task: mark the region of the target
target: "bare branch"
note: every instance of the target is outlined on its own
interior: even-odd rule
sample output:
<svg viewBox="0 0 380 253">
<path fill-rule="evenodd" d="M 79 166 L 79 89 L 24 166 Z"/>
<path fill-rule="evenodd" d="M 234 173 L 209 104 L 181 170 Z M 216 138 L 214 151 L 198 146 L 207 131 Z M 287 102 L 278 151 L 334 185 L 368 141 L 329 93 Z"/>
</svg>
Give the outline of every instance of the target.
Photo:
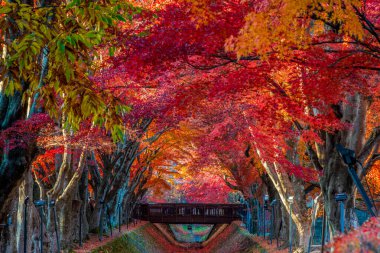
<svg viewBox="0 0 380 253">
<path fill-rule="evenodd" d="M 373 155 L 372 156 L 370 159 L 365 165 L 363 169 L 363 171 L 361 177 L 365 177 L 367 174 L 371 169 L 371 167 L 376 163 L 374 162 L 380 161 L 380 153 L 377 153 Z"/>
<path fill-rule="evenodd" d="M 366 161 L 373 152 L 376 152 L 375 148 L 377 148 L 380 142 L 380 126 L 378 126 L 373 129 L 369 137 L 364 145 L 362 150 L 360 154 L 358 156 L 358 160 L 363 163 L 364 162 Z"/>
<path fill-rule="evenodd" d="M 240 188 L 238 186 L 234 185 L 230 182 L 228 180 L 229 177 L 225 175 L 222 176 L 224 177 L 222 177 L 227 186 L 233 190 L 241 191 L 240 190 Z"/>
</svg>

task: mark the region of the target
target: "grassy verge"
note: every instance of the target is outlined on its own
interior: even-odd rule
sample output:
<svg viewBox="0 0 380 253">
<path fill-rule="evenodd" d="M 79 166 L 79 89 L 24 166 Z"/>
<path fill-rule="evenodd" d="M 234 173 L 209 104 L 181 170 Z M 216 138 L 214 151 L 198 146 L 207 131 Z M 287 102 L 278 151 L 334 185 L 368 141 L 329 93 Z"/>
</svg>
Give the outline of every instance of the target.
<svg viewBox="0 0 380 253">
<path fill-rule="evenodd" d="M 143 225 L 136 229 L 129 232 L 107 244 L 92 251 L 92 253 L 131 253 L 152 252 L 157 253 L 166 252 L 165 249 L 170 246 L 165 244 L 162 239 L 162 235 L 152 224 L 148 223 Z"/>
<path fill-rule="evenodd" d="M 135 247 L 133 242 L 129 236 L 127 235 L 123 235 L 123 236 L 99 248 L 92 251 L 94 253 L 110 253 L 114 252 L 127 253 L 139 253 L 138 249 Z"/>
<path fill-rule="evenodd" d="M 234 222 L 221 233 L 217 238 L 206 247 L 204 252 L 223 253 L 239 252 L 240 253 L 253 253 L 251 252 L 260 253 L 266 253 L 267 251 L 256 242 L 255 243 L 254 238 L 248 231 L 241 227 L 236 223 Z"/>
</svg>

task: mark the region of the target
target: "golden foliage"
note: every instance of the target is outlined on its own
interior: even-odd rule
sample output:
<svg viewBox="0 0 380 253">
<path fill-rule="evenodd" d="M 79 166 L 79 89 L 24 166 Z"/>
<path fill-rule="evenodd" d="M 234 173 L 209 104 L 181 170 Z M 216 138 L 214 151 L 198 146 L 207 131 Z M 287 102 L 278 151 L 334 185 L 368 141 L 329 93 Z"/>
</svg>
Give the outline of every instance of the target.
<svg viewBox="0 0 380 253">
<path fill-rule="evenodd" d="M 272 53 L 277 53 L 281 56 L 289 54 L 290 50 L 297 48 L 302 49 L 308 47 L 313 36 L 318 35 L 326 31 L 325 23 L 337 28 L 339 33 L 360 39 L 362 39 L 364 32 L 358 16 L 356 15 L 355 8 L 360 8 L 362 3 L 358 0 L 274 0 L 265 5 L 259 7 L 257 11 L 251 13 L 246 16 L 246 22 L 244 26 L 237 37 L 231 37 L 226 43 L 226 49 L 230 51 L 235 51 L 239 57 L 255 53 L 265 58 Z"/>
</svg>

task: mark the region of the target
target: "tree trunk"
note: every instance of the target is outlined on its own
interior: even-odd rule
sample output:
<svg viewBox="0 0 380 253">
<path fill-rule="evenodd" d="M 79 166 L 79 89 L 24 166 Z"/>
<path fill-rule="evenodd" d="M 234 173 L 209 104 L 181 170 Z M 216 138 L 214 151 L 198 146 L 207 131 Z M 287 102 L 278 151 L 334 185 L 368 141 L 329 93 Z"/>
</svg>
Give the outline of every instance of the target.
<svg viewBox="0 0 380 253">
<path fill-rule="evenodd" d="M 75 200 L 73 196 L 67 196 L 66 201 L 61 201 L 57 203 L 57 209 L 59 224 L 59 230 L 61 241 L 61 249 L 71 249 L 73 245 L 73 242 L 78 240 L 79 224 L 79 214 L 81 203 L 79 200 Z"/>
<path fill-rule="evenodd" d="M 335 106 L 336 113 L 342 122 L 350 124 L 350 128 L 331 133 L 321 132 L 320 135 L 325 143 L 316 145 L 318 160 L 313 162 L 315 167 L 321 166 L 323 169 L 323 174 L 320 180 L 320 185 L 322 190 L 328 222 L 334 236 L 339 233 L 339 209 L 338 204 L 335 199 L 335 195 L 339 193 L 345 193 L 349 196 L 345 203 L 346 209 L 346 221 L 345 223 L 346 229 L 357 226 L 357 218 L 354 209 L 354 195 L 355 186 L 351 178 L 348 173 L 347 167 L 340 156 L 336 149 L 336 145 L 340 144 L 350 149 L 354 150 L 357 155 L 358 160 L 365 165 L 374 151 L 376 152 L 377 147 L 380 137 L 380 130 L 374 129 L 372 134 L 369 139 L 365 141 L 366 114 L 369 107 L 368 99 L 362 95 L 356 94 L 348 98 L 348 103 Z M 356 168 L 360 178 L 363 174 L 361 169 Z"/>
<path fill-rule="evenodd" d="M 323 176 L 320 183 L 324 199 L 325 209 L 330 228 L 331 228 L 333 235 L 338 234 L 340 225 L 339 226 L 340 217 L 339 206 L 334 196 L 338 193 L 347 193 L 348 197 L 347 201 L 345 203 L 346 211 L 346 216 L 348 220 L 354 220 L 355 218 L 351 212 L 354 207 L 353 204 L 353 182 L 349 176 L 347 169 L 347 167 L 343 165 L 341 159 L 337 153 L 338 152 L 334 152 L 329 159 L 331 161 L 325 169 Z M 346 226 L 350 226 L 351 222 L 347 223 L 346 221 Z"/>
<path fill-rule="evenodd" d="M 272 203 L 273 200 L 276 199 L 276 203 L 274 206 L 274 208 L 270 207 L 271 211 L 272 210 L 274 209 L 275 215 L 275 217 L 271 220 L 274 221 L 273 233 L 273 238 L 275 241 L 277 237 L 279 241 L 280 244 L 280 240 L 288 240 L 289 230 L 288 223 L 289 217 L 286 211 L 283 214 L 283 205 L 276 189 L 268 174 L 263 174 L 261 177 L 266 186 L 267 186 L 269 198 L 269 203 Z M 289 244 L 285 243 L 285 247 Z"/>
<path fill-rule="evenodd" d="M 288 201 L 288 196 L 294 196 L 294 202 L 292 206 L 292 219 L 293 223 L 298 235 L 298 243 L 299 247 L 306 249 L 308 241 L 308 233 L 311 221 L 307 215 L 303 186 L 301 181 L 288 176 L 287 174 L 280 170 L 279 165 L 275 163 L 274 164 L 270 164 L 262 160 L 262 163 L 268 175 L 277 191 L 280 198 L 282 204 L 286 212 L 290 215 L 290 205 Z M 258 152 L 259 156 L 260 154 L 259 150 Z"/>
</svg>

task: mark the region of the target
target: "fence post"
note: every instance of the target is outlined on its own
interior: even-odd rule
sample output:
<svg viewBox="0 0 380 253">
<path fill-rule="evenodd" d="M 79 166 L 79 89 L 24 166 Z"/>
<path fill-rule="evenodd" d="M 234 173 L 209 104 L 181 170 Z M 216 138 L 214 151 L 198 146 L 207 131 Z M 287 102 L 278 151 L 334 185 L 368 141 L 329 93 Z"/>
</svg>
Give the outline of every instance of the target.
<svg viewBox="0 0 380 253">
<path fill-rule="evenodd" d="M 289 218 L 289 253 L 292 253 L 292 205 L 294 201 L 294 197 L 293 196 L 289 196 L 288 199 L 290 212 L 288 213 L 290 213 Z"/>
<path fill-rule="evenodd" d="M 27 196 L 24 201 L 24 253 L 27 253 L 27 243 L 28 229 L 27 218 L 28 214 L 27 210 L 29 198 L 29 196 Z"/>
<path fill-rule="evenodd" d="M 41 199 L 34 202 L 35 206 L 39 209 L 40 219 L 40 252 L 43 253 L 43 207 L 46 203 L 47 202 Z"/>
<path fill-rule="evenodd" d="M 261 206 L 259 200 L 257 200 L 257 233 L 259 237 L 260 235 L 260 234 L 262 231 L 262 220 L 261 215 L 262 217 Z"/>
<path fill-rule="evenodd" d="M 274 200 L 270 203 L 270 205 L 272 208 L 272 226 L 270 240 L 271 245 L 272 243 L 272 241 L 274 237 L 275 229 L 275 205 L 277 204 L 277 200 L 276 199 L 272 199 Z"/>
<path fill-rule="evenodd" d="M 253 230 L 253 220 L 251 207 L 249 201 L 250 200 L 246 201 L 247 211 L 246 216 L 247 214 L 247 221 L 250 234 L 251 233 L 255 232 Z"/>
<path fill-rule="evenodd" d="M 9 227 L 12 225 L 12 214 L 11 213 L 7 215 L 7 219 L 6 226 Z"/>
<path fill-rule="evenodd" d="M 259 221 L 258 206 L 257 199 L 253 199 L 252 206 L 252 233 L 254 234 L 256 233 L 259 237 Z"/>
<path fill-rule="evenodd" d="M 104 203 L 105 203 L 103 199 L 102 201 L 100 201 L 101 206 L 101 210 L 99 224 L 99 241 L 102 241 L 103 237 L 103 217 L 104 207 Z"/>
<path fill-rule="evenodd" d="M 83 208 L 83 204 L 82 202 L 80 208 L 79 213 L 80 211 L 79 216 L 79 246 L 82 247 L 82 221 L 83 217 L 81 216 L 83 216 L 82 212 Z"/>
<path fill-rule="evenodd" d="M 340 207 L 340 227 L 341 233 L 344 233 L 345 229 L 345 210 L 344 201 L 347 200 L 347 194 L 345 193 L 340 193 L 335 195 L 335 199 L 338 203 Z"/>
<path fill-rule="evenodd" d="M 127 228 L 128 230 L 129 226 L 130 212 L 130 205 L 128 201 L 127 204 L 127 213 L 126 211 L 127 215 L 126 220 Z"/>
<path fill-rule="evenodd" d="M 317 206 L 317 201 L 314 202 L 314 199 L 312 199 L 312 209 L 313 207 L 312 216 L 312 222 L 310 230 L 310 236 L 308 244 L 308 248 L 307 253 L 310 253 L 312 243 L 314 235 L 315 228 L 316 212 L 317 207 L 316 204 Z"/>
<path fill-rule="evenodd" d="M 111 238 L 113 235 L 112 226 L 110 213 L 109 212 L 109 207 L 107 203 L 106 208 L 106 214 L 110 230 Z"/>
<path fill-rule="evenodd" d="M 51 200 L 49 204 L 50 205 L 48 206 L 53 208 L 54 227 L 56 235 L 57 247 L 57 251 L 60 252 L 61 252 L 60 247 L 60 241 L 58 232 L 58 228 L 57 217 L 56 211 L 55 200 Z"/>
<path fill-rule="evenodd" d="M 323 213 L 322 228 L 322 240 L 321 253 L 325 252 L 324 251 L 325 239 L 326 234 L 325 236 L 326 228 L 326 212 L 324 207 Z"/>
<path fill-rule="evenodd" d="M 121 203 L 118 203 L 118 212 L 119 224 L 118 228 L 119 226 L 119 234 L 121 231 L 121 225 L 122 221 L 121 214 Z"/>
<path fill-rule="evenodd" d="M 264 203 L 262 205 L 261 211 L 262 209 L 261 214 L 261 225 L 262 237 L 263 235 L 265 240 L 265 216 L 264 218 L 265 214 Z"/>
<path fill-rule="evenodd" d="M 269 197 L 268 195 L 264 195 L 263 204 L 263 235 L 265 240 L 266 232 L 266 211 L 268 210 L 268 206 L 267 202 L 269 201 Z"/>
</svg>

